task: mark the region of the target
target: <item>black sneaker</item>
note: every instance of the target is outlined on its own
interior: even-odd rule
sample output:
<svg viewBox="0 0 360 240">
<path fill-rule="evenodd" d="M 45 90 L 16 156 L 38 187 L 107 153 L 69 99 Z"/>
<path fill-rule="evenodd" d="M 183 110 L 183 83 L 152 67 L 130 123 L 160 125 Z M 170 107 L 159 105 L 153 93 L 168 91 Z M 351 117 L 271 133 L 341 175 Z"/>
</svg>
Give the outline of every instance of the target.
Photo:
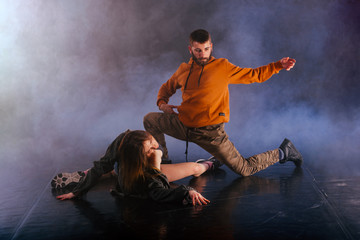
<svg viewBox="0 0 360 240">
<path fill-rule="evenodd" d="M 290 140 L 285 138 L 279 148 L 285 153 L 284 159 L 280 160 L 280 164 L 281 162 L 282 164 L 288 161 L 293 161 L 297 168 L 301 166 L 303 162 L 303 158 L 300 152 L 298 151 Z"/>
<path fill-rule="evenodd" d="M 80 182 L 82 178 L 86 175 L 85 173 L 81 171 L 76 171 L 78 172 L 68 173 L 60 173 L 53 178 L 51 182 L 51 186 L 56 189 L 60 189 L 65 188 L 72 185 L 75 185 Z"/>
<path fill-rule="evenodd" d="M 211 169 L 208 170 L 213 170 L 218 168 L 224 164 L 222 163 L 213 156 L 208 159 L 200 159 L 195 162 L 198 163 L 203 163 L 209 161 L 207 162 L 211 162 L 213 163 Z"/>
</svg>

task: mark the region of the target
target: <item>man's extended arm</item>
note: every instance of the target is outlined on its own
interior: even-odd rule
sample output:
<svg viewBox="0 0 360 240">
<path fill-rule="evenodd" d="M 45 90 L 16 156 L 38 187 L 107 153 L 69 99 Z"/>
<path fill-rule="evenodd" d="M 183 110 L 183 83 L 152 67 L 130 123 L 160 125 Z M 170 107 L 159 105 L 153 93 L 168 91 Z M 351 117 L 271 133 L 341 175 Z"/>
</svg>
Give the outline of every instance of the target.
<svg viewBox="0 0 360 240">
<path fill-rule="evenodd" d="M 294 67 L 296 60 L 288 57 L 286 57 L 276 62 L 271 63 L 267 65 L 256 68 L 241 68 L 236 66 L 229 62 L 227 62 L 228 66 L 228 72 L 229 80 L 231 84 L 250 84 L 255 82 L 260 83 L 264 82 L 270 78 L 273 75 L 279 72 L 280 70 L 285 69 L 288 71 Z"/>
</svg>

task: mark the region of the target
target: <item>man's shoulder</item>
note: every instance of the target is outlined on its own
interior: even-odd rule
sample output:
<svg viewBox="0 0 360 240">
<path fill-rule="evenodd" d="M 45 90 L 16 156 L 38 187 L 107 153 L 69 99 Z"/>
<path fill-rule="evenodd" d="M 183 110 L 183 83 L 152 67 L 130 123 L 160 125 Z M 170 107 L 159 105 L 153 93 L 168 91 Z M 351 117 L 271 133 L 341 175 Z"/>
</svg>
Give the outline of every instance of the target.
<svg viewBox="0 0 360 240">
<path fill-rule="evenodd" d="M 213 58 L 212 61 L 214 62 L 221 63 L 225 63 L 229 62 L 229 60 L 225 58 Z"/>
<path fill-rule="evenodd" d="M 176 72 L 178 74 L 183 73 L 181 72 L 188 71 L 190 68 L 191 64 L 183 62 L 179 65 L 179 66 Z"/>
<path fill-rule="evenodd" d="M 228 59 L 224 58 L 213 58 L 209 63 L 209 64 L 213 64 L 219 67 L 221 66 L 225 66 L 224 67 L 230 63 Z"/>
</svg>

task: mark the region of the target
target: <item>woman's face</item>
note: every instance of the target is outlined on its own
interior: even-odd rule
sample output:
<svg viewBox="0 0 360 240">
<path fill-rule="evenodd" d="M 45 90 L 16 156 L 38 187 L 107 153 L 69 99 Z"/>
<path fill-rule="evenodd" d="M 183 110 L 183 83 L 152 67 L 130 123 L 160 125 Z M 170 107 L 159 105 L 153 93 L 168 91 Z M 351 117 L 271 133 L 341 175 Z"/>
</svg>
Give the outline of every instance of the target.
<svg viewBox="0 0 360 240">
<path fill-rule="evenodd" d="M 154 138 L 152 135 L 151 138 L 147 140 L 144 141 L 143 144 L 145 152 L 147 157 L 150 157 L 152 153 L 153 153 L 155 149 L 159 148 L 159 144 L 158 143 Z"/>
</svg>

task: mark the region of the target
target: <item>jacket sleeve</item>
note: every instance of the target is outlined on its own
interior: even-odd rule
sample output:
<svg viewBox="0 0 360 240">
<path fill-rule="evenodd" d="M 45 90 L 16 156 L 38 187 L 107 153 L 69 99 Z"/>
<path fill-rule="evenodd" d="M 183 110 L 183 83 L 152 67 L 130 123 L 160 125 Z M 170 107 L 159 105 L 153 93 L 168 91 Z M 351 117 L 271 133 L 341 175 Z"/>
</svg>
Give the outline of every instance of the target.
<svg viewBox="0 0 360 240">
<path fill-rule="evenodd" d="M 239 83 L 245 84 L 256 83 L 254 82 L 260 83 L 264 82 L 270 78 L 273 75 L 279 72 L 283 68 L 280 62 L 280 61 L 273 63 L 260 67 L 254 69 L 252 68 L 242 68 L 238 67 L 227 61 L 227 66 L 226 66 L 228 74 L 229 83 L 232 84 L 241 84 Z"/>
<path fill-rule="evenodd" d="M 183 185 L 181 185 L 175 188 L 171 188 L 169 184 L 164 182 L 164 179 L 159 179 L 163 177 L 154 178 L 149 181 L 147 186 L 148 188 L 148 194 L 151 199 L 157 202 L 162 203 L 168 203 L 172 202 L 175 203 L 186 204 L 191 203 L 191 200 L 189 195 L 189 191 L 194 189 L 190 187 Z"/>
<path fill-rule="evenodd" d="M 114 165 L 116 161 L 117 157 L 117 150 L 124 136 L 129 130 L 126 130 L 128 131 L 122 133 L 109 145 L 105 154 L 103 157 L 101 157 L 99 161 L 94 161 L 94 165 L 88 172 L 85 178 L 84 177 L 74 189 L 73 192 L 76 195 L 80 195 L 84 194 L 88 191 L 94 186 L 96 185 L 99 179 L 102 175 L 110 172 L 114 169 Z"/>
<path fill-rule="evenodd" d="M 157 106 L 159 106 L 164 103 L 166 104 L 169 102 L 169 98 L 174 94 L 175 94 L 177 89 L 181 88 L 181 86 L 178 79 L 180 72 L 184 71 L 183 70 L 182 64 L 178 69 L 172 76 L 168 81 L 163 84 L 162 85 L 159 90 L 157 98 Z"/>
</svg>

